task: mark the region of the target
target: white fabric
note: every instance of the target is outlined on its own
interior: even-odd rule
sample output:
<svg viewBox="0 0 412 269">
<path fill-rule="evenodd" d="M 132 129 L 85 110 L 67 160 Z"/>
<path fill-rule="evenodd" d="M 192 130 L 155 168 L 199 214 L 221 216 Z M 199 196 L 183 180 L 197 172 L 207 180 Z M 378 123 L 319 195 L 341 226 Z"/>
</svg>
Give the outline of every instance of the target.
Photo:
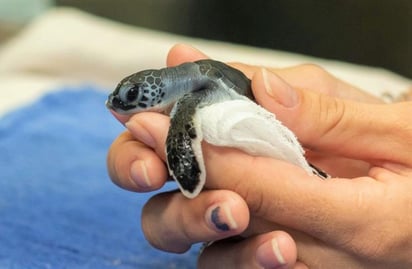
<svg viewBox="0 0 412 269">
<path fill-rule="evenodd" d="M 211 144 L 219 146 L 233 147 L 255 156 L 264 156 L 286 161 L 302 168 L 310 174 L 312 174 L 312 169 L 308 164 L 304 156 L 304 151 L 294 134 L 279 121 L 275 117 L 274 115 L 255 103 L 249 100 L 238 99 L 223 102 L 204 107 L 199 112 L 199 117 L 201 122 L 203 138 Z"/>
<path fill-rule="evenodd" d="M 44 93 L 64 84 L 82 83 L 87 82 L 101 85 L 111 90 L 121 78 L 135 71 L 148 68 L 156 68 L 164 66 L 167 52 L 174 43 L 187 43 L 195 46 L 207 53 L 210 57 L 223 61 L 238 61 L 253 64 L 282 67 L 310 62 L 320 65 L 337 76 L 374 94 L 379 95 L 386 91 L 396 94 L 407 89 L 412 83 L 407 79 L 385 70 L 310 57 L 301 55 L 277 51 L 184 37 L 135 27 L 127 26 L 100 18 L 70 8 L 56 8 L 48 12 L 34 21 L 19 35 L 1 48 L 0 53 L 0 114 L 32 101 Z"/>
</svg>

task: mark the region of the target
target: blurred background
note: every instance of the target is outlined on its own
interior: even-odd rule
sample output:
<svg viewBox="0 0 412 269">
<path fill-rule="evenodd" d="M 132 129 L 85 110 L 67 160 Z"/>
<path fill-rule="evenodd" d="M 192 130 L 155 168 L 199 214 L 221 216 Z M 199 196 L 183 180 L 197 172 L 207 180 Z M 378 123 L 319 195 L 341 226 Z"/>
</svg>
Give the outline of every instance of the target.
<svg viewBox="0 0 412 269">
<path fill-rule="evenodd" d="M 163 67 L 166 53 L 175 42 L 186 42 L 200 48 L 213 57 L 222 60 L 238 60 L 254 64 L 286 66 L 308 62 L 317 63 L 336 76 L 390 102 L 411 87 L 411 81 L 386 70 L 320 59 L 325 58 L 384 68 L 412 79 L 412 31 L 411 26 L 412 0 L 280 0 L 276 1 L 208 0 L 0 0 L 0 243 L 0 268 L 35 269 L 59 268 L 176 269 L 193 268 L 198 254 L 198 245 L 185 255 L 166 254 L 152 248 L 145 239 L 140 224 L 141 208 L 153 193 L 137 194 L 114 187 L 107 175 L 106 156 L 110 144 L 124 128 L 112 116 L 104 106 L 108 91 L 113 90 L 121 78 L 141 69 Z M 171 182 L 166 190 L 176 187 Z M 208 39 L 228 42 L 207 42 Z M 295 52 L 316 57 L 306 57 Z M 255 46 L 239 46 L 233 43 Z M 114 23 L 100 17 L 119 22 Z"/>
<path fill-rule="evenodd" d="M 72 6 L 91 13 L 129 24 L 195 37 L 217 40 L 301 53 L 313 56 L 385 68 L 412 78 L 412 1 L 408 0 L 375 1 L 371 0 L 279 0 L 275 1 L 211 0 L 97 0 L 0 0 L 0 40 L 4 40 L 11 36 L 33 17 L 52 6 Z"/>
</svg>

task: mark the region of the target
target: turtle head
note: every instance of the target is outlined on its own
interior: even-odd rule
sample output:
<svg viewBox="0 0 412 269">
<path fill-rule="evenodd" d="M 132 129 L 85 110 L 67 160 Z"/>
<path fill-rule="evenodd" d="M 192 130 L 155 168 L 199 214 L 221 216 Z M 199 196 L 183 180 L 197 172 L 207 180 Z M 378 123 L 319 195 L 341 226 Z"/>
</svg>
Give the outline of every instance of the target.
<svg viewBox="0 0 412 269">
<path fill-rule="evenodd" d="M 165 95 L 164 84 L 161 79 L 160 72 L 159 70 L 145 70 L 131 75 L 125 78 L 118 84 L 116 88 L 109 96 L 106 102 L 106 106 L 110 109 L 118 113 L 127 115 L 145 111 L 163 111 L 165 108 L 165 104 L 163 101 Z"/>
</svg>

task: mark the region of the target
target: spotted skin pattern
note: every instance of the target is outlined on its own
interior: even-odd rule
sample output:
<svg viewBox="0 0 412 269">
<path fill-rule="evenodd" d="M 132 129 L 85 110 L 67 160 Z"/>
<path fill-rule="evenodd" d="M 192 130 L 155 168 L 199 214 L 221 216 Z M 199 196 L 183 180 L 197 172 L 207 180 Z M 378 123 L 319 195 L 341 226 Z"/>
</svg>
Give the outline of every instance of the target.
<svg viewBox="0 0 412 269">
<path fill-rule="evenodd" d="M 166 148 L 167 162 L 170 174 L 177 182 L 183 194 L 190 198 L 196 197 L 204 185 L 206 173 L 204 165 L 201 145 L 202 135 L 196 113 L 203 107 L 228 100 L 243 99 L 254 99 L 251 89 L 251 82 L 242 72 L 218 61 L 210 60 L 202 60 L 191 63 L 185 63 L 175 67 L 146 70 L 135 73 L 123 79 L 114 91 L 109 95 L 106 106 L 118 113 L 127 115 L 147 111 L 155 111 L 170 114 L 171 122 L 166 141 Z M 325 173 L 315 168 L 313 173 L 323 177 Z"/>
<path fill-rule="evenodd" d="M 196 186 L 200 185 L 200 174 L 202 172 L 193 147 L 193 141 L 198 138 L 198 135 L 192 117 L 196 112 L 197 107 L 202 98 L 197 96 L 203 92 L 199 91 L 188 95 L 179 100 L 176 106 L 175 116 L 171 118 L 171 127 L 169 130 L 166 142 L 166 154 L 171 176 L 181 185 L 181 188 L 192 194 L 195 190 Z"/>
<path fill-rule="evenodd" d="M 115 91 L 111 94 L 110 103 L 113 107 L 125 112 L 130 111 L 137 107 L 143 109 L 148 109 L 160 104 L 165 96 L 165 90 L 164 92 L 165 85 L 162 81 L 160 70 L 146 70 L 138 73 L 138 75 L 134 74 L 125 78 L 120 82 L 119 86 L 122 85 L 130 88 L 125 92 L 122 87 L 117 87 Z"/>
<path fill-rule="evenodd" d="M 160 74 L 154 70 L 144 71 L 141 76 L 137 77 L 137 83 L 141 83 L 143 90 L 143 94 L 138 105 L 143 108 L 152 107 L 156 105 L 161 103 L 163 96 L 164 98 L 165 92 L 162 90 L 165 86 L 162 82 Z"/>
</svg>

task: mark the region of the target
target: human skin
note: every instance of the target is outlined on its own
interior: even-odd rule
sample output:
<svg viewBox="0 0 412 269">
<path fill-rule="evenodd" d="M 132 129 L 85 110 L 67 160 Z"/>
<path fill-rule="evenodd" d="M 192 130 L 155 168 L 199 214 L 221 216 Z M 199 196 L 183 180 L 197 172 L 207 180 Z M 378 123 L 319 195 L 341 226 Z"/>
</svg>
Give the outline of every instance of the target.
<svg viewBox="0 0 412 269">
<path fill-rule="evenodd" d="M 412 190 L 412 122 L 409 118 L 412 103 L 379 104 L 379 100 L 332 76 L 319 67 L 308 65 L 284 69 L 267 69 L 239 64 L 232 64 L 252 78 L 252 86 L 257 102 L 270 111 L 296 134 L 307 150 L 310 161 L 329 172 L 334 178 L 322 181 L 305 173 L 298 168 L 278 160 L 250 156 L 237 150 L 203 145 L 208 176 L 205 190 L 194 200 L 185 199 L 179 192 L 166 193 L 155 196 L 145 205 L 142 216 L 143 229 L 147 239 L 155 246 L 166 251 L 185 252 L 194 242 L 218 240 L 239 234 L 247 237 L 241 241 L 219 241 L 206 248 L 198 260 L 200 268 L 301 268 L 410 268 L 412 264 L 412 219 L 411 215 L 412 199 L 409 194 Z M 141 192 L 159 189 L 167 180 L 167 171 L 164 162 L 164 144 L 169 124 L 168 116 L 152 113 L 140 113 L 131 118 L 117 117 L 129 128 L 113 143 L 108 156 L 108 170 L 114 182 L 125 189 Z M 181 45 L 173 48 L 168 57 L 168 65 L 172 66 L 187 61 L 197 60 L 206 56 L 195 50 Z M 217 207 L 228 209 L 222 216 L 223 220 L 233 220 L 235 224 L 226 231 L 219 230 L 210 219 L 210 211 Z"/>
</svg>

